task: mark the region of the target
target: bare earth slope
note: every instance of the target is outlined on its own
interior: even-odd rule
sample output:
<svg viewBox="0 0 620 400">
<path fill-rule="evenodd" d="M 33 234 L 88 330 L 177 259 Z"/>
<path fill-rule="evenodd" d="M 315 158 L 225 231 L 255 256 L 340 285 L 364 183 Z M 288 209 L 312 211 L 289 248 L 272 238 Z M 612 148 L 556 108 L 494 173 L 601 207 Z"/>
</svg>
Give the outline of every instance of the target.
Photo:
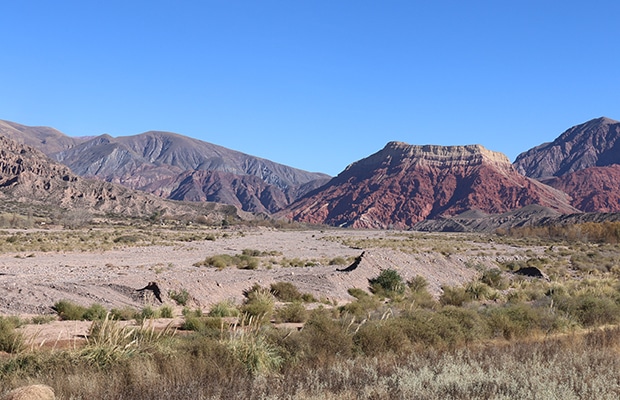
<svg viewBox="0 0 620 400">
<path fill-rule="evenodd" d="M 467 210 L 476 209 L 489 213 L 500 213 L 534 204 L 550 207 L 562 212 L 576 212 L 564 193 L 517 173 L 504 154 L 490 151 L 479 145 L 463 146 L 415 146 L 392 141 L 382 150 L 353 164 L 327 184 L 294 203 L 283 214 L 294 220 L 338 226 L 350 226 L 361 228 L 409 227 L 424 219 L 457 214 Z"/>
<path fill-rule="evenodd" d="M 442 285 L 460 285 L 473 279 L 480 272 L 469 265 L 495 266 L 496 256 L 481 256 L 479 251 L 463 252 L 457 256 L 446 256 L 436 251 L 406 252 L 372 245 L 372 240 L 402 240 L 406 236 L 394 236 L 394 232 L 370 231 L 280 231 L 265 229 L 255 229 L 250 231 L 239 232 L 227 231 L 228 235 L 211 240 L 178 243 L 164 246 L 129 247 L 106 251 L 21 252 L 0 254 L 0 314 L 31 314 L 52 313 L 51 307 L 57 300 L 66 299 L 88 306 L 97 302 L 108 308 L 128 306 L 140 308 L 147 304 L 159 305 L 155 299 L 143 299 L 136 290 L 155 280 L 162 289 L 164 303 L 175 305 L 168 295 L 169 291 L 187 290 L 191 296 L 191 306 L 208 310 L 210 306 L 219 301 L 230 299 L 238 303 L 243 299 L 243 290 L 257 284 L 268 287 L 272 283 L 280 281 L 292 282 L 304 293 L 311 293 L 318 299 L 323 298 L 339 304 L 352 300 L 346 290 L 355 287 L 368 290 L 368 279 L 376 277 L 382 269 L 395 268 L 407 281 L 419 274 L 428 280 L 430 291 L 437 296 Z M 221 270 L 210 267 L 197 267 L 192 265 L 210 256 L 221 254 L 239 255 L 244 248 L 270 252 L 275 251 L 281 254 L 273 257 L 277 263 L 268 268 L 263 266 L 256 270 L 244 270 L 231 267 Z M 328 261 L 336 257 L 358 257 L 363 251 L 364 255 L 358 267 L 350 272 L 340 272 L 346 265 L 328 265 Z M 281 267 L 282 259 L 313 260 L 315 265 L 304 267 Z M 343 244 L 338 238 L 352 240 L 367 240 L 369 244 L 356 249 Z M 511 257 L 508 251 L 504 256 Z"/>
</svg>

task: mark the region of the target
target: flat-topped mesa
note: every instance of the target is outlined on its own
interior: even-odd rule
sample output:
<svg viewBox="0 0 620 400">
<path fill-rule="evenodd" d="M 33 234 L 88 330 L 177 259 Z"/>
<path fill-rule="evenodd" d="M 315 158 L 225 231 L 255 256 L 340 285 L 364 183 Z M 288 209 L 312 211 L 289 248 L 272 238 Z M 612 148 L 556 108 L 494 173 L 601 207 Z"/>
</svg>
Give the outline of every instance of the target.
<svg viewBox="0 0 620 400">
<path fill-rule="evenodd" d="M 489 150 L 478 144 L 458 146 L 424 145 L 411 145 L 403 142 L 393 141 L 388 143 L 382 150 L 364 159 L 358 161 L 350 165 L 347 169 L 357 167 L 370 168 L 375 167 L 381 164 L 385 166 L 393 166 L 397 165 L 404 166 L 433 166 L 447 168 L 458 166 L 474 166 L 486 163 L 505 169 L 513 169 L 511 163 L 507 156 L 502 153 Z"/>
</svg>

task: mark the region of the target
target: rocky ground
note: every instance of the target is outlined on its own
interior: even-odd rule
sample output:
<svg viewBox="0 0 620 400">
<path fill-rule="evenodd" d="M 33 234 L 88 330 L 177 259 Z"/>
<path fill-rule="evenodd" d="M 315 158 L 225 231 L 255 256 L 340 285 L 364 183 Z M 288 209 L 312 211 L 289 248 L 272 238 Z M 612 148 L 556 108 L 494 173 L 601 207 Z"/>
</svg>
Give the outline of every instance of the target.
<svg viewBox="0 0 620 400">
<path fill-rule="evenodd" d="M 189 306 L 208 311 L 211 305 L 223 300 L 231 300 L 239 304 L 243 299 L 243 291 L 255 284 L 267 287 L 272 283 L 281 281 L 292 282 L 303 293 L 312 293 L 315 298 L 332 305 L 343 304 L 351 300 L 347 290 L 354 287 L 368 290 L 368 279 L 376 277 L 382 269 L 394 268 L 407 280 L 419 274 L 428 280 L 430 292 L 438 297 L 441 285 L 459 285 L 474 279 L 482 266 L 493 267 L 495 257 L 481 257 L 479 250 L 446 255 L 446 251 L 404 252 L 376 244 L 384 240 L 399 240 L 400 236 L 388 231 L 344 230 L 312 231 L 282 231 L 259 228 L 209 240 L 178 243 L 168 246 L 129 247 L 106 251 L 44 252 L 0 253 L 0 315 L 19 315 L 54 314 L 52 307 L 59 300 L 67 300 L 87 306 L 97 303 L 109 309 L 129 306 L 139 309 L 148 304 L 157 308 L 161 303 L 152 296 L 136 291 L 152 281 L 157 282 L 162 291 L 163 303 L 171 305 L 179 316 L 182 308 L 169 297 L 169 292 L 185 290 L 190 294 Z M 273 252 L 276 256 L 261 257 L 261 266 L 253 271 L 230 267 L 220 270 L 210 267 L 197 267 L 193 265 L 208 256 L 240 253 L 245 249 Z M 76 322 L 59 322 L 27 328 L 30 333 L 47 340 L 54 340 L 55 335 L 70 337 L 84 334 L 89 324 Z M 299 267 L 267 266 L 269 258 L 278 261 L 289 259 L 313 260 L 318 265 Z M 343 244 L 343 239 L 366 239 L 368 246 L 354 248 Z M 354 258 L 363 254 L 361 261 L 353 271 L 342 272 Z M 346 265 L 329 265 L 329 260 L 339 257 L 350 260 Z"/>
</svg>

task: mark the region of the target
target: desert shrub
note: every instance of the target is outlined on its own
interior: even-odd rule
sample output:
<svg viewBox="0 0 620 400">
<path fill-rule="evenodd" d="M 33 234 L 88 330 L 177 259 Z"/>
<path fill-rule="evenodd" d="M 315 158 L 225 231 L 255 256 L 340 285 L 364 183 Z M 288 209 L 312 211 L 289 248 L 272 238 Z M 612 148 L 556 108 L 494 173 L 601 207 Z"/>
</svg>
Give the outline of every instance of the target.
<svg viewBox="0 0 620 400">
<path fill-rule="evenodd" d="M 119 244 L 135 244 L 139 242 L 143 239 L 143 237 L 139 235 L 124 235 L 114 238 L 112 242 Z"/>
<path fill-rule="evenodd" d="M 504 278 L 501 270 L 496 268 L 491 268 L 493 269 L 488 269 L 484 271 L 480 279 L 481 282 L 487 285 L 492 288 L 500 290 L 506 289 L 507 285 L 506 281 Z"/>
<path fill-rule="evenodd" d="M 182 323 L 181 328 L 183 330 L 193 331 L 199 333 L 204 336 L 214 338 L 220 338 L 223 327 L 223 322 L 221 318 L 217 317 L 207 317 L 189 316 L 184 319 L 183 325 Z"/>
<path fill-rule="evenodd" d="M 240 313 L 238 308 L 233 302 L 229 300 L 225 300 L 217 303 L 213 305 L 208 314 L 211 317 L 237 317 Z"/>
<path fill-rule="evenodd" d="M 107 311 L 102 305 L 98 304 L 92 304 L 91 306 L 86 309 L 83 315 L 83 319 L 91 321 L 100 320 L 105 318 L 108 313 Z"/>
<path fill-rule="evenodd" d="M 203 314 L 202 310 L 199 308 L 192 309 L 188 307 L 184 307 L 182 310 L 182 315 L 186 318 L 192 316 L 197 317 L 201 317 Z"/>
<path fill-rule="evenodd" d="M 464 332 L 465 328 L 460 325 L 461 321 L 449 314 L 444 314 L 425 309 L 418 309 L 405 313 L 402 317 L 395 319 L 395 323 L 399 325 L 402 330 L 412 343 L 416 343 L 425 346 L 432 346 L 440 348 L 447 348 L 462 344 L 466 342 L 467 338 Z"/>
<path fill-rule="evenodd" d="M 380 356 L 386 353 L 391 352 L 401 354 L 407 351 L 411 347 L 411 342 L 398 322 L 392 318 L 391 319 L 370 321 L 362 325 L 353 336 L 354 345 L 364 354 L 371 357 Z"/>
<path fill-rule="evenodd" d="M 600 297 L 591 292 L 571 296 L 565 295 L 557 295 L 553 296 L 554 301 L 558 309 L 566 313 L 577 322 L 583 326 L 587 327 L 608 324 L 614 324 L 620 321 L 620 305 L 615 301 L 608 297 Z"/>
<path fill-rule="evenodd" d="M 303 330 L 291 336 L 291 344 L 293 353 L 297 355 L 301 359 L 305 359 L 312 365 L 322 365 L 329 361 L 339 357 L 349 357 L 353 352 L 353 343 L 352 336 L 347 330 L 347 326 L 340 321 L 331 317 L 329 310 L 320 308 L 311 311 L 309 317 L 304 326 Z"/>
<path fill-rule="evenodd" d="M 492 335 L 496 337 L 503 337 L 506 339 L 521 338 L 539 332 L 546 332 L 554 330 L 555 316 L 551 314 L 549 307 L 535 307 L 528 303 L 509 303 L 503 306 L 494 307 L 486 311 L 485 316 Z"/>
<path fill-rule="evenodd" d="M 31 318 L 31 320 L 32 324 L 41 325 L 49 323 L 53 321 L 57 320 L 57 316 L 51 315 L 36 315 Z"/>
<path fill-rule="evenodd" d="M 485 339 L 489 337 L 491 333 L 489 328 L 486 322 L 476 310 L 461 307 L 449 306 L 444 306 L 438 313 L 447 317 L 456 322 L 459 327 L 459 329 L 467 343 Z"/>
<path fill-rule="evenodd" d="M 348 262 L 347 261 L 345 258 L 341 257 L 335 257 L 328 262 L 328 265 L 344 265 Z"/>
<path fill-rule="evenodd" d="M 63 320 L 83 320 L 84 315 L 86 308 L 82 306 L 66 300 L 60 300 L 54 304 L 53 309 L 57 312 L 60 319 Z"/>
<path fill-rule="evenodd" d="M 173 318 L 173 310 L 171 306 L 167 305 L 164 305 L 159 308 L 158 313 L 161 318 Z"/>
<path fill-rule="evenodd" d="M 270 285 L 270 290 L 273 295 L 279 300 L 287 302 L 296 301 L 302 301 L 302 295 L 294 284 L 290 282 L 277 282 Z"/>
<path fill-rule="evenodd" d="M 292 302 L 294 303 L 287 304 L 276 311 L 276 320 L 280 322 L 302 323 L 306 321 L 308 314 L 307 310 L 301 302 Z"/>
<path fill-rule="evenodd" d="M 169 291 L 169 297 L 174 300 L 177 304 L 183 306 L 187 305 L 187 303 L 189 299 L 189 293 L 186 289 L 182 289 L 179 291 L 173 290 Z"/>
<path fill-rule="evenodd" d="M 135 316 L 136 321 L 142 324 L 145 320 L 158 318 L 158 310 L 153 309 L 152 307 L 147 305 Z"/>
<path fill-rule="evenodd" d="M 349 294 L 357 299 L 361 299 L 366 298 L 370 296 L 367 292 L 362 289 L 356 288 L 350 288 L 347 290 L 348 294 Z"/>
<path fill-rule="evenodd" d="M 273 313 L 275 305 L 274 297 L 268 289 L 264 288 L 257 284 L 250 288 L 250 289 L 243 291 L 246 298 L 241 308 L 242 312 L 258 321 L 265 322 L 269 320 Z"/>
<path fill-rule="evenodd" d="M 24 345 L 24 339 L 21 333 L 15 330 L 19 325 L 19 318 L 5 317 L 0 316 L 0 351 L 11 353 L 16 353 L 23 349 Z"/>
<path fill-rule="evenodd" d="M 194 316 L 186 316 L 182 324 L 181 325 L 181 329 L 190 331 L 201 332 L 205 331 L 205 324 L 203 318 Z"/>
<path fill-rule="evenodd" d="M 458 287 L 442 286 L 443 293 L 440 297 L 440 303 L 443 305 L 461 306 L 465 303 L 471 300 L 470 294 L 464 289 L 466 288 Z"/>
<path fill-rule="evenodd" d="M 126 307 L 120 308 L 114 308 L 110 310 L 110 317 L 115 320 L 130 320 L 135 318 L 138 311 L 131 307 L 127 306 Z"/>
<path fill-rule="evenodd" d="M 269 341 L 267 337 L 261 330 L 259 325 L 254 325 L 251 321 L 249 326 L 241 326 L 233 330 L 229 339 L 226 344 L 234 358 L 241 362 L 249 373 L 253 375 L 264 374 L 278 371 L 284 360 L 280 354 L 279 349 L 275 344 Z"/>
<path fill-rule="evenodd" d="M 104 307 L 98 304 L 93 304 L 88 308 L 66 300 L 60 300 L 54 304 L 53 308 L 58 314 L 61 320 L 96 320 L 106 318 L 107 311 Z"/>
<path fill-rule="evenodd" d="M 465 291 L 470 300 L 476 300 L 480 301 L 488 299 L 492 296 L 493 292 L 491 288 L 486 284 L 482 282 L 473 282 L 466 285 Z"/>
<path fill-rule="evenodd" d="M 414 278 L 407 282 L 407 284 L 410 289 L 413 293 L 417 293 L 419 292 L 426 291 L 428 287 L 428 281 L 423 277 L 417 274 Z"/>
<path fill-rule="evenodd" d="M 377 294 L 384 295 L 387 297 L 393 297 L 396 295 L 403 294 L 405 289 L 405 284 L 401 276 L 396 270 L 390 269 L 385 269 L 375 278 L 369 279 L 369 282 L 372 292 Z"/>
<path fill-rule="evenodd" d="M 381 301 L 375 296 L 373 296 L 362 290 L 357 288 L 352 288 L 347 291 L 357 299 L 340 307 L 340 312 L 351 314 L 359 321 L 369 316 L 374 311 L 378 310 L 382 305 Z"/>
<path fill-rule="evenodd" d="M 307 303 L 312 303 L 317 302 L 317 300 L 312 293 L 303 293 L 302 296 L 302 301 L 306 302 Z"/>
<path fill-rule="evenodd" d="M 227 254 L 221 254 L 208 257 L 204 260 L 193 264 L 195 266 L 210 266 L 221 270 L 229 266 L 236 266 L 240 269 L 256 269 L 259 265 L 259 261 L 256 257 L 245 254 L 240 254 L 232 256 Z"/>
</svg>

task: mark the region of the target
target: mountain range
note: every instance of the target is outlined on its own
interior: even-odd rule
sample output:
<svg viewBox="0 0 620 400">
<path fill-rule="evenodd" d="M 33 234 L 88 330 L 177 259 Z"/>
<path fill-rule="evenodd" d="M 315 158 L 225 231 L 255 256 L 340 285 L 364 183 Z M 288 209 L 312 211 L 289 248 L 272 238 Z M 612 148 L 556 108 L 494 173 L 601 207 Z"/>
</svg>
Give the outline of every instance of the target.
<svg viewBox="0 0 620 400">
<path fill-rule="evenodd" d="M 150 193 L 165 199 L 180 200 L 198 203 L 213 202 L 229 204 L 241 210 L 304 222 L 364 228 L 410 228 L 432 219 L 444 220 L 466 215 L 465 220 L 505 215 L 525 207 L 530 211 L 516 215 L 530 215 L 534 205 L 561 214 L 588 212 L 620 213 L 620 123 L 604 116 L 570 128 L 552 142 L 542 144 L 519 155 L 513 163 L 503 154 L 489 150 L 480 145 L 457 146 L 413 145 L 400 142 L 390 142 L 378 152 L 351 164 L 336 177 L 300 170 L 174 133 L 153 131 L 131 136 L 114 138 L 108 135 L 73 139 L 52 128 L 30 127 L 7 121 L 0 121 L 0 135 L 22 144 L 36 148 L 56 162 L 64 164 L 70 171 L 81 179 L 92 178 Z"/>
</svg>

